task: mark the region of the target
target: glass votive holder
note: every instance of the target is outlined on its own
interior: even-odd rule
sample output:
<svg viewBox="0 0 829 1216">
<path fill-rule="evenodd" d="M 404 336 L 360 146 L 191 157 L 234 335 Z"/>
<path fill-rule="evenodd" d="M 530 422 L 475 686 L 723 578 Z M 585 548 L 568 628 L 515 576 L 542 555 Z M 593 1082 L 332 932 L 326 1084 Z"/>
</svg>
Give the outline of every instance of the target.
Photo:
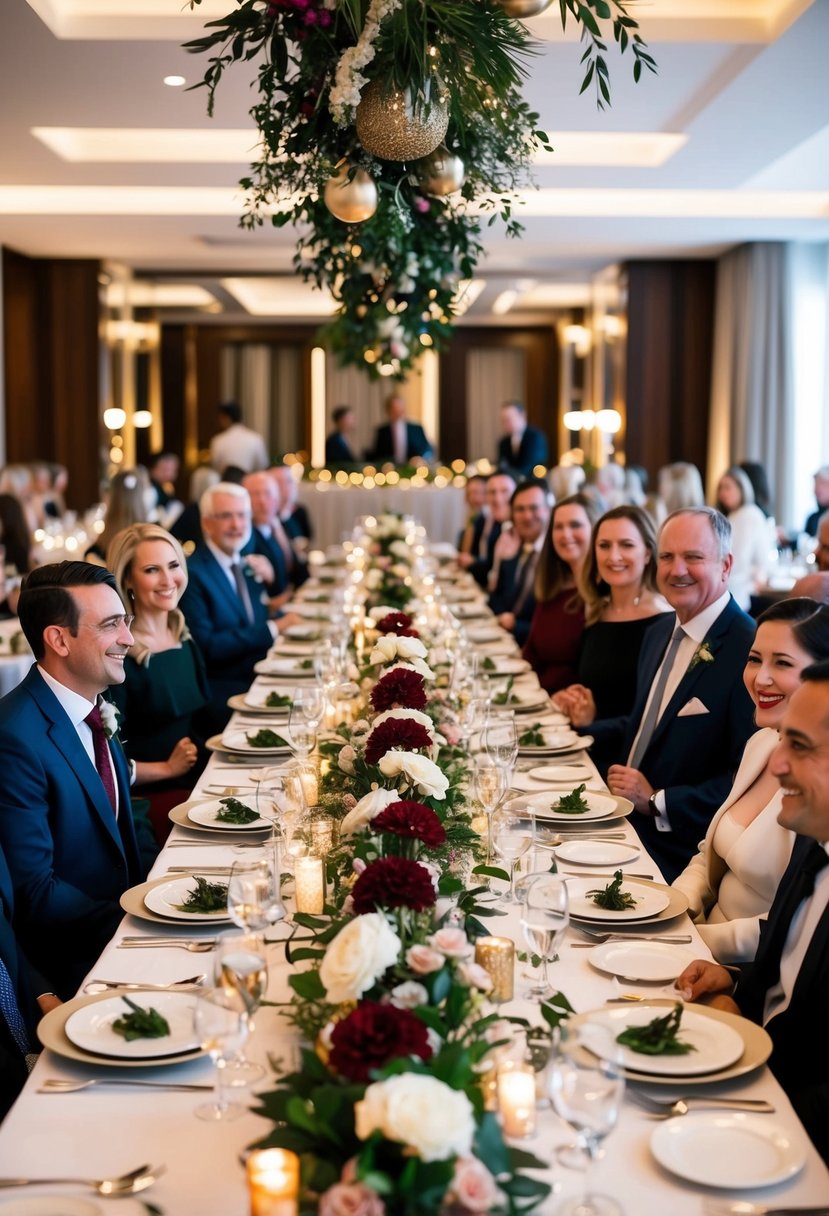
<svg viewBox="0 0 829 1216">
<path fill-rule="evenodd" d="M 515 945 L 509 938 L 489 936 L 477 939 L 475 950 L 475 961 L 486 970 L 492 981 L 492 989 L 488 995 L 490 1000 L 497 1003 L 512 1000 L 514 992 Z"/>
<path fill-rule="evenodd" d="M 250 1202 L 250 1216 L 296 1216 L 298 1209 L 299 1179 L 299 1158 L 295 1153 L 279 1148 L 252 1151 L 245 1160 Z"/>
<path fill-rule="evenodd" d="M 321 915 L 324 909 L 325 897 L 325 864 L 323 858 L 318 856 L 296 857 L 294 874 L 295 880 L 295 903 L 297 912 L 313 915 Z"/>
<path fill-rule="evenodd" d="M 338 833 L 338 826 L 334 819 L 319 808 L 312 808 L 308 821 L 308 828 L 310 851 L 316 856 L 324 858 L 331 852 L 337 843 Z"/>
<path fill-rule="evenodd" d="M 504 1136 L 509 1139 L 519 1139 L 534 1135 L 536 1124 L 536 1081 L 535 1074 L 531 1066 L 508 1061 L 499 1066 L 496 1082 L 497 1106 Z"/>
</svg>

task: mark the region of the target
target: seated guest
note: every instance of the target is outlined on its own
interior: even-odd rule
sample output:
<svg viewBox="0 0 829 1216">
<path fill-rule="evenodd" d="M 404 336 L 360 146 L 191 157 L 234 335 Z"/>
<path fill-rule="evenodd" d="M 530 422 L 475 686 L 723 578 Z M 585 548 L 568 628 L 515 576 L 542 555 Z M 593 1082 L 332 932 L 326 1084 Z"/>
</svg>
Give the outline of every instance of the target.
<svg viewBox="0 0 829 1216">
<path fill-rule="evenodd" d="M 279 516 L 288 537 L 295 542 L 302 542 L 295 545 L 300 556 L 304 557 L 308 544 L 313 538 L 313 525 L 306 507 L 298 501 L 299 483 L 288 465 L 276 465 L 267 470 L 277 485 L 280 497 Z"/>
<path fill-rule="evenodd" d="M 397 465 L 422 464 L 434 457 L 434 451 L 426 436 L 422 425 L 406 420 L 406 402 L 399 394 L 393 394 L 386 400 L 385 407 L 388 422 L 377 427 L 372 448 L 367 454 L 367 458 L 380 464 L 393 463 Z"/>
<path fill-rule="evenodd" d="M 151 456 L 148 467 L 149 478 L 156 495 L 156 507 L 158 520 L 168 527 L 181 513 L 184 504 L 177 497 L 175 483 L 179 474 L 180 462 L 177 454 L 168 450 L 161 450 Z"/>
<path fill-rule="evenodd" d="M 547 466 L 549 453 L 547 439 L 539 428 L 527 424 L 526 406 L 517 401 L 504 402 L 501 408 L 501 423 L 502 435 L 499 439 L 496 464 L 500 468 L 524 477 L 531 477 L 536 466 Z"/>
<path fill-rule="evenodd" d="M 494 559 L 494 548 L 503 528 L 510 521 L 510 502 L 516 486 L 514 480 L 508 473 L 496 472 L 486 479 L 486 510 L 482 512 L 474 528 L 469 552 L 461 552 L 457 559 L 458 565 L 471 573 L 480 586 L 485 587 Z"/>
<path fill-rule="evenodd" d="M 656 590 L 656 534 L 651 519 L 642 508 L 622 505 L 604 514 L 593 531 L 589 553 L 581 572 L 580 589 L 585 606 L 585 629 L 578 657 L 577 682 L 555 694 L 553 704 L 568 715 L 575 727 L 586 727 L 596 719 L 612 719 L 630 713 L 635 699 L 639 654 L 647 633 L 662 614 L 671 610 Z M 604 769 L 614 756 L 604 753 L 598 741 L 591 752 L 596 763 Z"/>
<path fill-rule="evenodd" d="M 744 673 L 745 684 L 754 703 L 757 732 L 749 738 L 730 793 L 713 818 L 698 852 L 673 884 L 688 897 L 690 912 L 714 958 L 723 963 L 745 963 L 755 958 L 761 921 L 765 918 L 790 856 L 795 837 L 776 822 L 782 805 L 782 792 L 771 771 L 771 757 L 779 741 L 778 730 L 793 693 L 800 687 L 802 670 L 814 662 L 829 658 L 829 607 L 819 607 L 813 600 L 783 600 L 758 617 L 757 630 Z"/>
<path fill-rule="evenodd" d="M 747 476 L 754 492 L 754 501 L 766 518 L 772 518 L 774 514 L 768 475 L 764 465 L 758 462 L 743 460 L 737 465 Z"/>
<path fill-rule="evenodd" d="M 578 464 L 567 465 L 559 464 L 550 469 L 549 478 L 550 487 L 555 501 L 558 502 L 579 492 L 585 482 L 585 473 L 583 468 Z"/>
<path fill-rule="evenodd" d="M 817 505 L 817 509 L 809 515 L 804 524 L 804 531 L 811 536 L 816 536 L 821 518 L 829 509 L 829 464 L 820 467 L 814 475 L 814 491 Z"/>
<path fill-rule="evenodd" d="M 743 610 L 749 610 L 752 596 L 765 581 L 773 538 L 766 517 L 754 501 L 754 491 L 746 474 L 737 466 L 728 469 L 721 477 L 717 489 L 717 507 L 728 519 L 732 529 L 732 542 L 733 562 L 729 585 L 732 596 Z"/>
<path fill-rule="evenodd" d="M 66 1000 L 74 991 L 121 921 L 120 895 L 143 877 L 129 794 L 129 768 L 118 737 L 114 711 L 100 700 L 107 686 L 123 682 L 125 656 L 134 639 L 113 576 L 106 570 L 85 562 L 68 561 L 35 569 L 24 581 L 19 604 L 19 621 L 37 662 L 20 685 L 0 701 L 0 763 L 6 775 L 0 790 L 0 845 L 6 857 L 14 886 L 15 922 L 20 940 L 31 962 L 54 982 L 57 994 Z"/>
<path fill-rule="evenodd" d="M 325 465 L 331 467 L 347 464 L 358 464 L 359 460 L 351 441 L 356 425 L 356 418 L 353 408 L 348 405 L 340 405 L 335 408 L 332 415 L 334 430 L 326 437 L 325 450 Z"/>
<path fill-rule="evenodd" d="M 252 532 L 247 551 L 258 553 L 267 558 L 273 568 L 274 580 L 266 586 L 271 614 L 275 613 L 291 596 L 293 589 L 290 579 L 289 568 L 292 574 L 297 563 L 290 541 L 279 517 L 279 489 L 275 479 L 267 471 L 246 475 L 242 484 L 250 496 L 252 513 Z"/>
<path fill-rule="evenodd" d="M 788 594 L 788 598 L 799 598 L 804 597 L 813 599 L 819 603 L 829 602 L 829 570 L 806 575 L 796 581 Z"/>
<path fill-rule="evenodd" d="M 225 724 L 229 715 L 227 702 L 230 697 L 247 690 L 252 681 L 254 664 L 264 657 L 278 632 L 276 623 L 268 620 L 268 610 L 263 600 L 263 587 L 273 583 L 274 571 L 267 559 L 255 553 L 242 554 L 251 537 L 251 506 L 247 490 L 235 484 L 221 482 L 205 492 L 200 502 L 202 528 L 205 538 L 188 560 L 188 584 L 181 600 L 181 609 L 205 661 L 211 692 L 209 711 L 212 728 L 218 730 Z"/>
<path fill-rule="evenodd" d="M 658 493 L 663 505 L 666 516 L 678 510 L 698 507 L 706 503 L 701 474 L 696 466 L 687 462 L 675 462 L 660 468 L 658 476 Z"/>
<path fill-rule="evenodd" d="M 494 586 L 489 596 L 489 605 L 502 628 L 510 631 L 520 645 L 526 641 L 535 607 L 534 584 L 539 554 L 543 544 L 550 513 L 549 495 L 543 483 L 531 480 L 520 483 L 512 495 L 511 504 L 512 531 L 501 534 L 495 547 L 493 569 L 490 576 Z"/>
<path fill-rule="evenodd" d="M 753 622 L 734 602 L 727 589 L 731 566 L 730 525 L 720 513 L 707 507 L 677 511 L 663 524 L 658 541 L 657 587 L 677 616 L 662 615 L 648 632 L 640 653 L 636 700 L 629 716 L 594 724 L 593 737 L 615 750 L 618 762 L 609 767 L 607 779 L 611 792 L 635 803 L 631 822 L 668 881 L 672 881 L 696 852 L 698 842 L 728 792 L 747 739 L 753 731 L 753 705 L 741 678 L 754 632 Z"/>
<path fill-rule="evenodd" d="M 592 503 L 581 493 L 554 504 L 538 563 L 534 590 L 536 605 L 523 655 L 535 670 L 542 687 L 551 694 L 574 682 L 578 654 L 584 626 L 584 605 L 578 590 L 581 569 L 588 551 L 595 515 Z"/>
<path fill-rule="evenodd" d="M 135 784 L 146 797 L 172 788 L 184 793 L 193 786 L 187 778 L 196 763 L 202 732 L 197 720 L 209 698 L 205 665 L 177 606 L 188 581 L 186 561 L 179 542 L 157 524 L 136 524 L 116 535 L 108 551 L 108 566 L 113 572 L 121 597 L 135 615 L 132 625 L 134 643 L 124 662 L 125 682 L 113 688 L 112 699 L 121 713 L 120 728 L 129 758 L 136 766 Z M 159 802 L 160 807 L 175 805 L 168 798 Z"/>
<path fill-rule="evenodd" d="M 803 685 L 793 693 L 782 723 L 780 743 L 771 756 L 770 769 L 783 791 L 778 823 L 798 836 L 762 931 L 754 963 L 744 970 L 732 995 L 733 977 L 721 965 L 699 960 L 690 964 L 676 981 L 684 1000 L 703 1000 L 764 1025 L 774 1044 L 769 1065 L 823 1160 L 829 1164 L 829 1050 L 825 1033 L 829 1018 L 829 796 L 829 660 L 806 668 L 801 674 Z"/>
<path fill-rule="evenodd" d="M 27 527 L 23 510 L 17 498 L 10 494 L 0 494 L 0 536 L 4 557 L 3 565 L 14 566 L 18 574 L 26 574 L 31 568 L 31 537 Z"/>
<path fill-rule="evenodd" d="M 468 478 L 464 491 L 467 514 L 466 523 L 458 538 L 457 548 L 459 553 L 468 554 L 472 552 L 473 539 L 476 527 L 482 514 L 486 512 L 486 486 L 487 478 L 479 473 Z"/>
<path fill-rule="evenodd" d="M 115 535 L 132 524 L 149 521 L 155 509 L 155 493 L 146 470 L 142 465 L 116 473 L 112 478 L 106 495 L 107 501 L 103 530 L 85 552 L 85 559 L 104 567 L 108 547 Z"/>
<path fill-rule="evenodd" d="M 181 544 L 186 555 L 192 552 L 196 545 L 203 540 L 200 518 L 199 502 L 204 491 L 221 481 L 220 476 L 210 465 L 199 465 L 190 476 L 188 491 L 188 501 L 182 512 L 168 530 Z"/>
</svg>

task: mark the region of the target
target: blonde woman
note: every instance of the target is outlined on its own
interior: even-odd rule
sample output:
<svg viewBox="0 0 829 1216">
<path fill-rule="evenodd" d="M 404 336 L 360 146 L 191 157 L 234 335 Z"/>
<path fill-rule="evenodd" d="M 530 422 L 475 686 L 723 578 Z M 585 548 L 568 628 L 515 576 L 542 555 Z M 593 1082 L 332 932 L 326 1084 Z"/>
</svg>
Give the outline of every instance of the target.
<svg viewBox="0 0 829 1216">
<path fill-rule="evenodd" d="M 112 477 L 107 495 L 107 504 L 103 530 L 96 540 L 89 546 L 84 555 L 86 560 L 103 566 L 107 565 L 106 556 L 110 545 L 117 533 L 133 524 L 149 521 L 156 505 L 156 494 L 146 469 L 140 465 L 130 469 L 121 471 Z"/>
<path fill-rule="evenodd" d="M 751 596 L 766 579 L 770 551 L 774 543 L 773 525 L 756 504 L 754 489 L 746 473 L 740 467 L 732 466 L 721 476 L 717 489 L 717 507 L 728 519 L 732 529 L 733 563 L 729 581 L 729 590 L 740 607 L 746 610 L 750 607 Z"/>
</svg>

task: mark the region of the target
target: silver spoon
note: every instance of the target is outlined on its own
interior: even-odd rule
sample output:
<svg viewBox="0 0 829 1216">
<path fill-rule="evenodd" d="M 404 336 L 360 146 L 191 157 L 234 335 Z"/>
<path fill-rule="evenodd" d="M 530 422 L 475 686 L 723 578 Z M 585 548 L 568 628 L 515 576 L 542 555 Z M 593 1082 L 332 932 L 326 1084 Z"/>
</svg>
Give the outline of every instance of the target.
<svg viewBox="0 0 829 1216">
<path fill-rule="evenodd" d="M 93 979 L 84 986 L 84 992 L 88 994 L 95 994 L 110 989 L 130 990 L 165 991 L 176 988 L 197 987 L 206 979 L 206 974 L 202 974 L 165 984 L 113 981 L 101 979 Z"/>
<path fill-rule="evenodd" d="M 133 1194 L 143 1190 L 152 1185 L 165 1170 L 165 1166 L 155 1167 L 146 1164 L 128 1173 L 114 1178 L 105 1178 L 97 1180 L 82 1178 L 59 1177 L 55 1178 L 0 1178 L 0 1188 L 15 1188 L 30 1185 L 39 1185 L 56 1183 L 88 1186 L 103 1196 L 121 1196 Z"/>
</svg>

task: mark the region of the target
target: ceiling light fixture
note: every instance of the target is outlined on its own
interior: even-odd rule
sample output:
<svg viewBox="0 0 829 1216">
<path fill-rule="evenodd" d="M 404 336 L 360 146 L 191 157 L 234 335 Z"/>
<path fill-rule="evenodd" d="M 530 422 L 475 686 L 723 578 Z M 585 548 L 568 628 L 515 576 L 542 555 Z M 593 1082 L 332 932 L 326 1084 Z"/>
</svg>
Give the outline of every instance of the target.
<svg viewBox="0 0 829 1216">
<path fill-rule="evenodd" d="M 186 78 L 180 75 L 172 74 L 164 77 L 163 80 L 164 85 L 174 88 L 183 87 L 186 83 Z"/>
</svg>

